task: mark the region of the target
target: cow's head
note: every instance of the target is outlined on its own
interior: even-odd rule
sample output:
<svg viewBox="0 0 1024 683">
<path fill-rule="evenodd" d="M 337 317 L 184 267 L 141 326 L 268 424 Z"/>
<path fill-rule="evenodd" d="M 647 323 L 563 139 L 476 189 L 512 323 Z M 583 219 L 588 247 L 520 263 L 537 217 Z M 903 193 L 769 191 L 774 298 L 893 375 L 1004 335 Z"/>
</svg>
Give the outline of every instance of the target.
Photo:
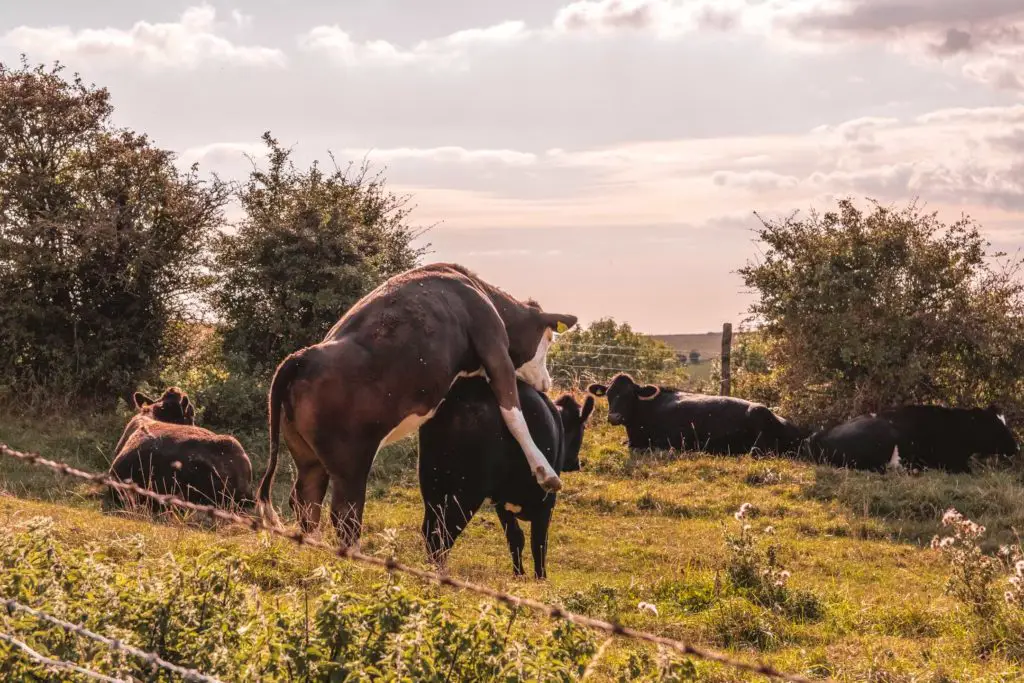
<svg viewBox="0 0 1024 683">
<path fill-rule="evenodd" d="M 148 415 L 156 420 L 175 424 L 194 425 L 195 410 L 187 395 L 180 389 L 176 387 L 170 387 L 155 401 L 141 392 L 134 392 L 133 401 L 139 415 Z"/>
<path fill-rule="evenodd" d="M 979 451 L 988 454 L 1015 457 L 1019 452 L 1019 447 L 1012 432 L 1008 426 L 1004 415 L 998 406 L 990 405 L 987 409 L 974 409 L 978 440 L 977 447 Z"/>
<path fill-rule="evenodd" d="M 527 302 L 517 314 L 505 320 L 509 339 L 509 353 L 515 367 L 517 377 L 539 391 L 546 392 L 552 387 L 552 381 L 546 366 L 546 355 L 557 334 L 561 334 L 576 325 L 578 318 L 569 314 L 545 313 L 536 302 L 531 300 Z"/>
<path fill-rule="evenodd" d="M 608 420 L 611 425 L 621 426 L 627 424 L 631 419 L 640 402 L 650 401 L 658 397 L 662 390 L 659 386 L 637 384 L 628 374 L 620 373 L 614 377 L 609 385 L 591 384 L 586 391 L 595 396 L 607 396 L 609 408 Z"/>
<path fill-rule="evenodd" d="M 561 469 L 565 472 L 579 471 L 581 467 L 579 457 L 585 429 L 590 416 L 594 408 L 594 400 L 593 396 L 587 396 L 582 407 L 576 401 L 571 394 L 565 394 L 557 399 L 555 404 L 559 412 L 565 436 L 565 459 Z"/>
</svg>

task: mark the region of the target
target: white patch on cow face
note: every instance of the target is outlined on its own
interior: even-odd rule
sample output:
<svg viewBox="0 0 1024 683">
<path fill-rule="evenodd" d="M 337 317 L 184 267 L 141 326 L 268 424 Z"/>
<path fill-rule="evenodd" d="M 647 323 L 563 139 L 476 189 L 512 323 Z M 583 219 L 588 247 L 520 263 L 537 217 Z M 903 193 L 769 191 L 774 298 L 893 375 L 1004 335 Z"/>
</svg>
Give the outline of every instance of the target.
<svg viewBox="0 0 1024 683">
<path fill-rule="evenodd" d="M 541 338 L 534 357 L 516 370 L 516 376 L 540 392 L 546 392 L 552 387 L 552 381 L 546 366 L 546 355 L 551 345 L 553 338 L 553 332 L 550 328 L 546 328 Z"/>
<path fill-rule="evenodd" d="M 408 436 L 417 430 L 434 416 L 444 401 L 443 399 L 425 415 L 411 414 L 405 417 L 396 427 L 392 429 L 378 445 L 378 449 L 396 442 Z M 458 373 L 450 384 L 449 389 L 461 378 L 467 377 L 486 376 L 486 371 L 482 367 L 474 371 Z"/>
<path fill-rule="evenodd" d="M 521 512 L 522 508 L 521 506 L 506 502 L 504 505 L 505 510 L 514 513 L 512 514 L 517 514 Z"/>
<path fill-rule="evenodd" d="M 1004 414 L 998 414 L 997 417 L 1006 427 L 1007 423 L 1007 422 Z"/>
<path fill-rule="evenodd" d="M 506 425 L 526 456 L 528 463 L 538 482 L 545 490 L 558 491 L 561 487 L 560 480 L 555 472 L 533 440 L 522 412 L 519 408 L 509 409 L 501 408 L 501 413 Z"/>
</svg>

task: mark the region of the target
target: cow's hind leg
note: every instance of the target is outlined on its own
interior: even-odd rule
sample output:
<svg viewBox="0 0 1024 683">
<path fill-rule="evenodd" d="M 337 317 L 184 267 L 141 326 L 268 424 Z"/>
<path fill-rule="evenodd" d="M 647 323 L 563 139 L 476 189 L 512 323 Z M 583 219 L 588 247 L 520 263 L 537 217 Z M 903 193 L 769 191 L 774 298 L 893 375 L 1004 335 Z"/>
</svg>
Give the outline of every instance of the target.
<svg viewBox="0 0 1024 683">
<path fill-rule="evenodd" d="M 434 502 L 425 503 L 425 510 L 424 521 L 422 530 L 427 547 L 429 560 L 440 566 L 445 564 L 449 552 L 460 534 L 472 518 L 482 501 L 473 501 L 476 503 L 463 506 L 460 501 L 447 494 L 443 503 Z"/>
<path fill-rule="evenodd" d="M 513 514 L 502 506 L 498 504 L 495 508 L 507 540 L 508 547 L 512 558 L 514 575 L 518 577 L 524 574 L 522 561 L 523 551 L 525 547 L 525 535 Z"/>
<path fill-rule="evenodd" d="M 323 464 L 306 440 L 286 423 L 282 433 L 297 469 L 296 478 L 289 500 L 290 505 L 303 533 L 316 535 L 319 529 L 323 504 L 329 481 L 329 476 Z"/>
<path fill-rule="evenodd" d="M 323 504 L 329 481 L 329 476 L 325 468 L 318 461 L 297 463 L 298 472 L 290 498 L 290 504 L 299 524 L 300 528 L 304 534 L 316 534 L 319 529 Z"/>
<path fill-rule="evenodd" d="M 365 501 L 368 475 L 380 440 L 361 439 L 338 441 L 318 450 L 330 476 L 332 494 L 331 507 L 331 519 L 341 548 L 345 549 L 351 546 L 357 546 L 362 532 L 362 519 Z"/>
</svg>

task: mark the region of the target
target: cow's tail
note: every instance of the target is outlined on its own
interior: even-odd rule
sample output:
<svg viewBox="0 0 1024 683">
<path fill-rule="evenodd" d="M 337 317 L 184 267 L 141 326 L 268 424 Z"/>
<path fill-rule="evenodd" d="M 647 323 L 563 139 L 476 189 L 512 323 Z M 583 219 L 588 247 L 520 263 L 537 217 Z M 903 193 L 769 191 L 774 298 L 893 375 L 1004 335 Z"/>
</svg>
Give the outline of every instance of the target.
<svg viewBox="0 0 1024 683">
<path fill-rule="evenodd" d="M 269 437 L 270 445 L 267 469 L 261 481 L 257 496 L 256 510 L 263 522 L 272 527 L 281 527 L 281 522 L 272 504 L 271 495 L 274 478 L 278 464 L 281 410 L 291 386 L 301 365 L 303 350 L 290 355 L 279 364 L 273 377 L 268 395 Z"/>
</svg>

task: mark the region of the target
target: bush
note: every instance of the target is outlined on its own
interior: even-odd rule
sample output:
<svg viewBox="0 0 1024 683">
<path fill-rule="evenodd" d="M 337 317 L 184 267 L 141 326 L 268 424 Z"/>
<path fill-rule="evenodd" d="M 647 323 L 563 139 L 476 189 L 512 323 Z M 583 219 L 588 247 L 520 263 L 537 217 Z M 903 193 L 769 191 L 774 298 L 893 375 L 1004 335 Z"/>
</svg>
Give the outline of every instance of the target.
<svg viewBox="0 0 1024 683">
<path fill-rule="evenodd" d="M 173 153 L 154 147 L 145 136 L 111 125 L 112 107 L 108 90 L 84 84 L 78 76 L 66 80 L 61 66 L 31 68 L 24 62 L 19 70 L 0 64 L 0 301 L 0 391 L 17 389 L 22 398 L 34 390 L 38 396 L 98 398 L 113 405 L 117 394 L 126 395 L 139 380 L 154 377 L 161 358 L 176 352 L 167 333 L 171 320 L 184 316 L 208 283 L 200 258 L 214 228 L 220 224 L 228 193 L 222 182 L 200 180 L 195 166 L 185 174 L 175 167 Z"/>
<path fill-rule="evenodd" d="M 569 680 L 579 678 L 596 649 L 592 635 L 566 622 L 509 637 L 514 615 L 485 602 L 474 616 L 460 620 L 447 599 L 418 599 L 391 582 L 362 595 L 347 588 L 346 576 L 337 568 L 323 568 L 302 579 L 303 588 L 270 595 L 262 592 L 268 568 L 282 559 L 274 544 L 246 558 L 217 547 L 186 563 L 169 553 L 154 565 L 146 561 L 139 538 L 117 537 L 103 548 L 71 549 L 56 537 L 47 518 L 37 518 L 0 531 L 0 591 L 5 596 L 100 633 L 225 680 L 377 680 L 384 677 L 400 680 Z M 15 634 L 39 652 L 74 662 L 108 675 L 156 681 L 145 660 L 114 654 L 106 647 L 69 634 L 20 612 L 0 614 L 2 631 Z M 52 680 L 52 673 L 4 643 L 0 643 L 0 676 L 5 680 Z"/>
<path fill-rule="evenodd" d="M 365 165 L 354 174 L 336 167 L 329 175 L 315 163 L 307 170 L 296 170 L 288 151 L 266 132 L 262 138 L 267 147 L 268 170 L 254 169 L 237 194 L 245 215 L 234 233 L 225 233 L 214 243 L 215 267 L 220 279 L 211 301 L 224 323 L 224 346 L 228 355 L 240 361 L 244 370 L 266 376 L 290 352 L 321 341 L 333 324 L 358 300 L 387 278 L 413 267 L 426 249 L 411 246 L 418 233 L 407 225 L 407 199 L 387 191 L 382 175 L 370 175 Z"/>
<path fill-rule="evenodd" d="M 588 328 L 578 327 L 560 336 L 549 352 L 549 369 L 556 385 L 568 388 L 582 388 L 593 382 L 605 382 L 619 372 L 627 372 L 640 382 L 663 383 L 681 383 L 686 381 L 687 375 L 674 350 L 663 342 L 633 331 L 627 323 L 618 324 L 609 317 L 592 323 Z"/>
<path fill-rule="evenodd" d="M 944 402 L 953 405 L 1001 404 L 1010 417 L 1024 417 L 1024 285 L 1017 276 L 1022 260 L 1010 260 L 995 268 L 976 224 L 966 217 L 948 226 L 913 204 L 899 211 L 874 204 L 870 213 L 859 210 L 850 199 L 843 199 L 836 210 L 802 219 L 762 220 L 763 259 L 739 270 L 743 281 L 759 295 L 750 312 L 762 325 L 773 383 L 779 388 L 782 412 L 804 421 L 839 419 L 901 403 Z"/>
</svg>

